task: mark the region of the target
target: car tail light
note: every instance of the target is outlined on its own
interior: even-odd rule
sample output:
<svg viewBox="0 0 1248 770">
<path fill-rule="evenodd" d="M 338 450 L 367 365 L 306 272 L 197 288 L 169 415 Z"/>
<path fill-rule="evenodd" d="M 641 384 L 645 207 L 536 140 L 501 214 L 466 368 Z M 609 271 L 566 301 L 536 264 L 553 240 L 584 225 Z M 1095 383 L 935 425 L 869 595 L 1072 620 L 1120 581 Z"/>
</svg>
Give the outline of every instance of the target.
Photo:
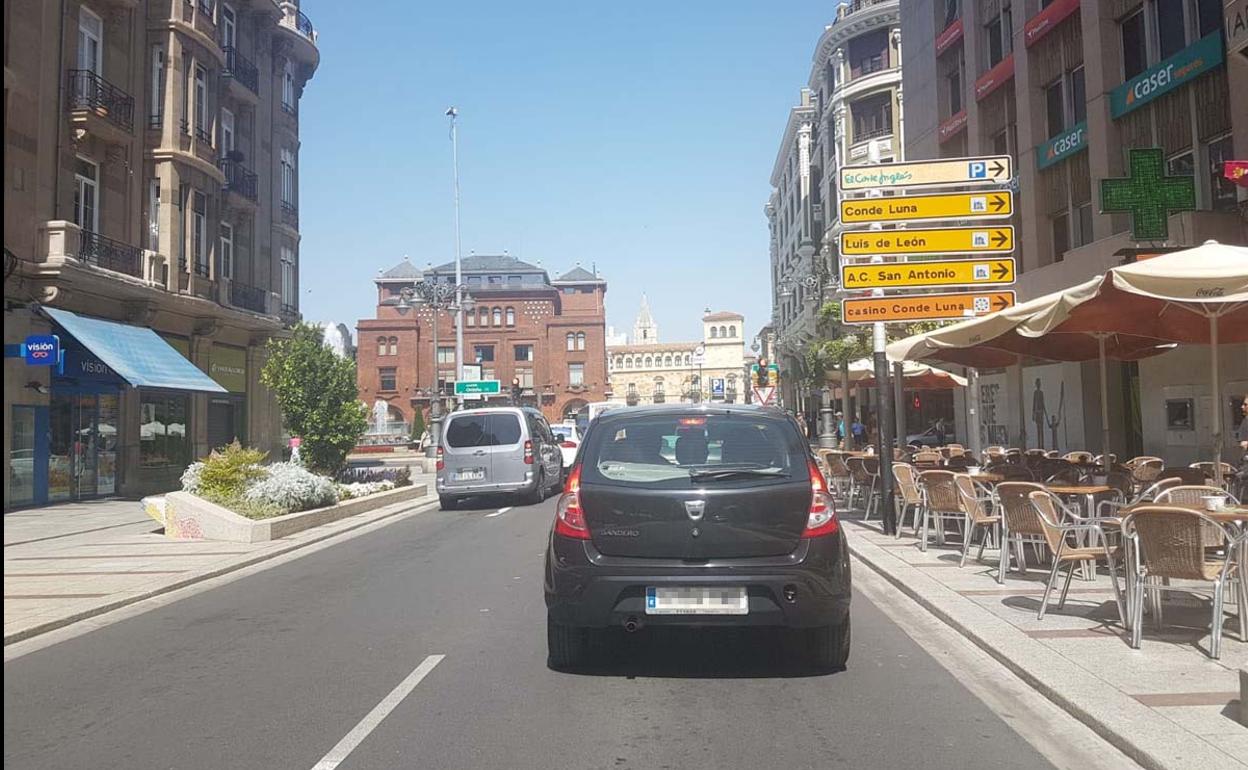
<svg viewBox="0 0 1248 770">
<path fill-rule="evenodd" d="M 807 524 L 801 537 L 808 538 L 824 536 L 836 533 L 839 529 L 839 522 L 836 516 L 832 499 L 825 478 L 813 461 L 808 461 L 812 493 Z"/>
<path fill-rule="evenodd" d="M 441 471 L 445 469 L 444 454 L 444 449 L 439 445 L 436 449 L 436 470 Z"/>
<path fill-rule="evenodd" d="M 574 449 L 578 446 L 576 443 L 569 441 L 564 441 L 559 445 L 563 448 Z"/>
<path fill-rule="evenodd" d="M 531 440 L 526 440 L 524 444 L 524 463 L 532 465 L 534 461 L 533 444 Z"/>
<path fill-rule="evenodd" d="M 590 536 L 581 503 L 579 490 L 581 474 L 581 466 L 577 465 L 570 472 L 565 483 L 564 491 L 556 504 L 556 518 L 554 528 L 555 534 L 574 539 L 589 540 Z"/>
</svg>

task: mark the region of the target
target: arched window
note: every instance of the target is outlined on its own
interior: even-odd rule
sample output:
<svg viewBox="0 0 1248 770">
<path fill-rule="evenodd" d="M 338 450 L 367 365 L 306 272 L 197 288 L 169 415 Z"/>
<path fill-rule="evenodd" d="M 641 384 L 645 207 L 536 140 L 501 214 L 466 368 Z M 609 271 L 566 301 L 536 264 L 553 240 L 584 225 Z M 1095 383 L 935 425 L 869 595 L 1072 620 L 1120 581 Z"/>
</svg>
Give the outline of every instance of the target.
<svg viewBox="0 0 1248 770">
<path fill-rule="evenodd" d="M 505 311 L 505 320 L 506 326 L 511 327 L 516 325 L 516 316 L 514 307 L 507 307 Z"/>
<path fill-rule="evenodd" d="M 566 350 L 571 351 L 575 350 L 576 337 L 574 333 L 569 332 L 566 336 L 565 340 L 566 342 Z"/>
<path fill-rule="evenodd" d="M 644 359 L 644 368 L 651 368 L 653 365 L 653 360 L 651 356 L 647 355 Z"/>
<path fill-rule="evenodd" d="M 468 311 L 464 314 L 466 326 L 472 327 L 476 325 L 476 312 Z"/>
<path fill-rule="evenodd" d="M 633 368 L 633 358 L 630 356 L 625 358 L 625 368 L 629 369 Z"/>
<path fill-rule="evenodd" d="M 684 366 L 691 366 L 691 354 L 687 353 L 684 356 Z"/>
<path fill-rule="evenodd" d="M 729 335 L 727 335 L 731 338 L 737 338 L 737 330 L 734 324 L 728 327 Z"/>
<path fill-rule="evenodd" d="M 393 336 L 389 337 L 389 355 L 398 355 L 398 338 Z"/>
<path fill-rule="evenodd" d="M 484 327 L 489 325 L 489 312 L 488 308 L 482 307 L 478 309 L 479 319 L 479 325 Z"/>
<path fill-rule="evenodd" d="M 383 336 L 377 338 L 377 346 L 378 344 L 377 355 L 380 356 L 386 356 L 386 338 Z"/>
<path fill-rule="evenodd" d="M 718 337 L 718 329 L 715 327 L 711 327 L 710 332 L 710 337 L 713 339 Z"/>
<path fill-rule="evenodd" d="M 502 310 L 501 308 L 496 307 L 492 309 L 493 319 L 493 326 L 497 327 L 502 325 L 503 321 Z"/>
<path fill-rule="evenodd" d="M 664 357 L 663 365 L 665 368 L 669 368 L 673 365 L 672 362 L 672 358 L 671 354 L 666 354 Z"/>
<path fill-rule="evenodd" d="M 719 335 L 722 339 L 727 337 L 727 329 L 725 326 L 721 326 Z"/>
</svg>

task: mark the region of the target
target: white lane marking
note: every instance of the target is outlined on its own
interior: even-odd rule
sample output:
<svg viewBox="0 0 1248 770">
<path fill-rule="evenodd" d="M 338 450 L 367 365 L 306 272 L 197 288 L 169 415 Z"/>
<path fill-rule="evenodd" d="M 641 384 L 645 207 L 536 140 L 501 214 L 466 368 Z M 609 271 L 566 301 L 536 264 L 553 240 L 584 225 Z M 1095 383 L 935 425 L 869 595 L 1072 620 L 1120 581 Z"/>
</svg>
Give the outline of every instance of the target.
<svg viewBox="0 0 1248 770">
<path fill-rule="evenodd" d="M 486 515 L 487 518 L 496 517 L 506 513 L 512 509 L 511 505 L 500 509 L 495 512 Z"/>
<path fill-rule="evenodd" d="M 428 656 L 374 708 L 336 745 L 314 766 L 311 770 L 335 770 L 347 757 L 415 688 L 446 656 L 441 654 Z"/>
</svg>

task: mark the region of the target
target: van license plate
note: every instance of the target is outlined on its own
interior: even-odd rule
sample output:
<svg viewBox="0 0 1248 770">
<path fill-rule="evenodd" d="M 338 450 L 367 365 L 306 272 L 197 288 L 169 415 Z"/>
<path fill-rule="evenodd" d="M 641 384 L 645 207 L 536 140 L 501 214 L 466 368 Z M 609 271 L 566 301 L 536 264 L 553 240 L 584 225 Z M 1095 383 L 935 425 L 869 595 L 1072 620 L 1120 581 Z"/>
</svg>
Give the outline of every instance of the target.
<svg viewBox="0 0 1248 770">
<path fill-rule="evenodd" d="M 456 481 L 468 481 L 483 480 L 485 477 L 485 471 L 481 468 L 476 468 L 472 469 L 464 469 L 457 472 L 456 477 Z"/>
<path fill-rule="evenodd" d="M 716 614 L 739 615 L 748 614 L 748 597 L 745 587 L 648 587 L 646 591 L 646 614 Z"/>
</svg>

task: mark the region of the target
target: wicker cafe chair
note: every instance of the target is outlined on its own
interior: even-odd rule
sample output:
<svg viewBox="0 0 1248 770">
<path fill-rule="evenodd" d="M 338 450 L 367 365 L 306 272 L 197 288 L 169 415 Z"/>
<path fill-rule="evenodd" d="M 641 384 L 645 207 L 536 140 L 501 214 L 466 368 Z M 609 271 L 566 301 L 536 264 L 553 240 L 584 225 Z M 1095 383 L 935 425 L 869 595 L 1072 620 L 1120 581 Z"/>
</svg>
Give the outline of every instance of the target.
<svg viewBox="0 0 1248 770">
<path fill-rule="evenodd" d="M 1039 477 L 1044 479 L 1047 483 L 1077 485 L 1082 481 L 1083 473 L 1081 469 L 1066 460 L 1055 458 L 1047 458 L 1040 463 L 1038 471 Z"/>
<path fill-rule="evenodd" d="M 922 449 L 914 454 L 913 458 L 913 462 L 918 463 L 939 463 L 943 460 L 943 456 L 939 451 L 932 449 Z"/>
<path fill-rule="evenodd" d="M 1228 582 L 1237 576 L 1233 548 L 1211 558 L 1203 543 L 1205 527 L 1217 527 L 1228 541 L 1236 536 L 1217 521 L 1196 510 L 1174 506 L 1152 505 L 1136 509 L 1122 521 L 1131 559 L 1130 582 L 1128 590 L 1131 624 L 1131 646 L 1138 649 L 1141 643 L 1143 606 L 1146 599 L 1150 599 L 1154 623 L 1162 624 L 1161 593 L 1165 591 L 1210 592 L 1212 600 L 1210 657 L 1219 659 L 1223 620 L 1224 593 Z M 1162 583 L 1169 580 L 1180 580 L 1212 583 L 1212 588 L 1201 588 L 1188 583 L 1173 586 Z M 1244 626 L 1246 603 L 1241 597 L 1239 603 L 1241 639 L 1248 641 Z"/>
<path fill-rule="evenodd" d="M 1003 583 L 1012 553 L 1020 573 L 1026 574 L 1025 544 L 1030 544 L 1037 550 L 1045 545 L 1045 531 L 1037 513 L 1029 498 L 1031 493 L 1044 490 L 1043 486 L 1030 480 L 1018 481 L 1005 481 L 997 484 L 994 494 L 1002 519 L 1002 545 L 999 556 L 998 584 Z"/>
<path fill-rule="evenodd" d="M 1117 465 L 1117 455 L 1112 453 L 1105 455 L 1107 454 L 1096 455 L 1093 459 L 1093 463 L 1098 466 L 1105 467 L 1112 467 Z"/>
<path fill-rule="evenodd" d="M 1035 481 L 1035 476 L 1032 471 L 1020 465 L 1012 464 L 994 464 L 987 467 L 985 472 L 996 474 L 1002 476 L 1003 481 Z"/>
<path fill-rule="evenodd" d="M 870 494 L 863 520 L 868 521 L 873 511 L 877 512 L 882 501 L 881 495 L 880 470 L 881 462 L 878 457 L 863 457 L 864 469 L 870 479 Z"/>
<path fill-rule="evenodd" d="M 1122 561 L 1123 553 L 1121 545 L 1110 545 L 1099 519 L 1085 519 L 1075 524 L 1062 524 L 1061 502 L 1052 494 L 1046 490 L 1031 493 L 1029 497 L 1039 516 L 1044 532 L 1045 540 L 1053 555 L 1053 564 L 1037 617 L 1043 619 L 1062 564 L 1068 565 L 1067 573 L 1058 604 L 1059 610 L 1065 606 L 1071 581 L 1078 563 L 1106 559 L 1119 617 L 1124 629 L 1127 628 L 1127 614 L 1117 576 L 1116 563 Z M 1083 535 L 1087 545 L 1072 542 L 1078 535 Z"/>
<path fill-rule="evenodd" d="M 1211 481 L 1216 478 L 1216 470 L 1218 463 L 1205 461 L 1207 462 L 1196 462 L 1191 464 L 1190 468 L 1201 471 L 1207 479 Z M 1221 464 L 1223 475 L 1223 483 L 1228 485 L 1235 475 L 1237 470 L 1234 466 L 1223 461 Z"/>
<path fill-rule="evenodd" d="M 955 481 L 956 473 L 944 470 L 928 470 L 918 474 L 925 501 L 922 517 L 922 530 L 920 536 L 920 549 L 926 552 L 927 546 L 929 525 L 934 519 L 936 526 L 937 544 L 944 544 L 944 522 L 949 521 L 964 522 L 966 516 Z"/>
<path fill-rule="evenodd" d="M 1160 479 L 1142 490 L 1134 496 L 1126 495 L 1123 500 L 1111 499 L 1098 502 L 1097 510 L 1098 516 L 1104 517 L 1116 515 L 1120 509 L 1154 501 L 1157 495 L 1167 489 L 1179 486 L 1182 482 L 1177 478 Z"/>
<path fill-rule="evenodd" d="M 907 510 L 912 510 L 911 527 L 915 534 L 918 534 L 920 519 L 925 500 L 915 470 L 910 464 L 899 463 L 892 466 L 893 475 L 896 482 L 896 493 L 894 497 L 894 503 L 896 510 L 896 537 L 900 539 L 902 527 Z"/>
<path fill-rule="evenodd" d="M 1164 468 L 1158 475 L 1156 479 L 1177 479 L 1184 485 L 1206 485 L 1209 481 L 1211 477 L 1205 473 L 1203 469 L 1176 466 Z"/>
<path fill-rule="evenodd" d="M 997 461 L 1004 461 L 1006 454 L 1006 448 L 999 445 L 994 445 L 986 448 L 981 452 L 981 459 L 987 464 Z"/>
<path fill-rule="evenodd" d="M 966 518 L 961 558 L 958 566 L 963 568 L 977 529 L 983 529 L 983 536 L 976 559 L 982 561 L 984 549 L 991 537 L 995 542 L 1001 519 L 1000 515 L 993 515 L 985 511 L 985 505 L 990 510 L 994 509 L 993 500 L 990 494 L 980 495 L 976 485 L 968 474 L 956 474 L 955 484 Z"/>
<path fill-rule="evenodd" d="M 823 462 L 828 481 L 837 497 L 843 501 L 847 500 L 848 492 L 852 485 L 852 474 L 846 463 L 846 456 L 838 450 L 821 450 L 819 454 Z"/>
<path fill-rule="evenodd" d="M 849 506 L 855 507 L 860 505 L 864 507 L 864 521 L 868 520 L 873 507 L 878 498 L 878 489 L 877 484 L 879 463 L 877 458 L 859 457 L 851 457 L 845 461 L 852 478 Z"/>
<path fill-rule="evenodd" d="M 1154 501 L 1157 505 L 1173 505 L 1203 508 L 1205 497 L 1218 497 L 1223 499 L 1225 505 L 1239 505 L 1239 500 L 1218 486 L 1206 485 L 1179 485 L 1164 489 L 1155 496 Z M 1225 544 L 1222 528 L 1207 525 L 1203 527 L 1204 533 L 1203 543 L 1206 548 L 1222 548 Z"/>
<path fill-rule="evenodd" d="M 1165 462 L 1161 458 L 1152 456 L 1141 456 L 1135 458 L 1127 463 L 1138 486 L 1144 486 L 1156 480 L 1165 466 Z"/>
<path fill-rule="evenodd" d="M 1094 455 L 1090 452 L 1081 450 L 1069 452 L 1062 456 L 1062 459 L 1075 464 L 1091 464 L 1094 459 Z"/>
</svg>

